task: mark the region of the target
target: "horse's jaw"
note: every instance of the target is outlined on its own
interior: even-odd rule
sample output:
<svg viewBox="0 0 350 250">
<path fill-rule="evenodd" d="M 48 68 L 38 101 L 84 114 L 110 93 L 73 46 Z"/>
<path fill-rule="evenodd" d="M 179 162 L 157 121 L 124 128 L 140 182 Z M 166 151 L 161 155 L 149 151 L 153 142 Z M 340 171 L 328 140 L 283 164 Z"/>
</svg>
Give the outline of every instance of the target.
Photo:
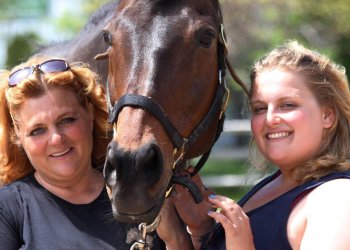
<svg viewBox="0 0 350 250">
<path fill-rule="evenodd" d="M 127 223 L 138 224 L 143 223 L 150 224 L 155 221 L 155 220 L 159 214 L 165 199 L 165 195 L 164 197 L 159 198 L 153 206 L 152 206 L 146 211 L 142 213 L 131 213 L 133 212 L 128 213 L 122 212 L 117 209 L 113 197 L 111 200 L 112 205 L 113 217 L 118 221 L 123 223 Z"/>
</svg>

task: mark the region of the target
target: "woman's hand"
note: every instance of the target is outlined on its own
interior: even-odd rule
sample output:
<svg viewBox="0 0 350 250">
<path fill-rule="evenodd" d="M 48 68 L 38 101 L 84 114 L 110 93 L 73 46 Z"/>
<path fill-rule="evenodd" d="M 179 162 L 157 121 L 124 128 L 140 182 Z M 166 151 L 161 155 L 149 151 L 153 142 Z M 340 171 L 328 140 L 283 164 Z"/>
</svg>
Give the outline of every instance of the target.
<svg viewBox="0 0 350 250">
<path fill-rule="evenodd" d="M 213 193 L 213 191 L 204 186 L 200 177 L 199 174 L 194 175 L 191 179 L 195 185 L 196 184 L 204 198 L 203 201 L 198 204 L 196 204 L 192 196 L 188 190 L 184 187 L 180 185 L 175 185 L 175 189 L 169 198 L 175 206 L 178 213 L 183 222 L 187 225 L 189 230 L 193 236 L 202 236 L 212 230 L 216 223 L 213 219 L 208 216 L 208 211 L 213 209 L 211 204 L 208 199 L 208 195 Z M 188 168 L 189 173 L 193 171 L 193 168 Z"/>
<path fill-rule="evenodd" d="M 166 245 L 168 250 L 189 250 L 193 249 L 192 241 L 190 237 L 186 231 L 185 227 L 178 216 L 175 208 L 171 200 L 166 199 L 161 210 L 160 215 L 160 223 L 157 228 L 157 232 L 159 237 L 164 241 Z"/>
<path fill-rule="evenodd" d="M 208 190 L 203 184 L 198 174 L 191 178 L 191 179 L 198 187 L 204 198 L 203 202 L 196 204 L 192 196 L 186 188 L 180 185 L 175 185 L 171 195 L 166 200 L 161 211 L 161 221 L 157 230 L 158 234 L 166 243 L 169 249 L 170 243 L 175 246 L 178 241 L 177 238 L 192 239 L 191 247 L 195 249 L 199 249 L 201 245 L 201 238 L 213 229 L 216 223 L 215 220 L 208 216 L 208 211 L 213 209 L 207 197 L 212 191 Z M 189 167 L 188 172 L 183 173 L 188 175 L 194 169 Z M 183 244 L 181 246 L 181 250 L 185 250 L 188 245 L 185 248 Z M 190 233 L 186 232 L 186 229 L 183 224 L 187 225 L 187 229 Z"/>
<path fill-rule="evenodd" d="M 253 241 L 253 236 L 252 234 L 248 216 L 247 216 L 239 205 L 231 199 L 220 195 L 209 195 L 209 200 L 213 205 L 213 207 L 220 209 L 217 212 L 209 211 L 208 215 L 221 223 L 225 231 L 226 245 L 226 250 L 237 250 L 241 249 L 244 250 L 248 250 L 255 249 Z"/>
</svg>

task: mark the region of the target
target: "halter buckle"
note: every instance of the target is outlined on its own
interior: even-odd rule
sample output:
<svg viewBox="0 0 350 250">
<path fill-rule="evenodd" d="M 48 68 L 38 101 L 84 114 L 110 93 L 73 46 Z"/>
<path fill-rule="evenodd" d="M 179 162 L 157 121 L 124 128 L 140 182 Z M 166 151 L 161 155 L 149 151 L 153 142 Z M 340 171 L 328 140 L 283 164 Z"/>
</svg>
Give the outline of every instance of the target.
<svg viewBox="0 0 350 250">
<path fill-rule="evenodd" d="M 173 154 L 173 156 L 175 160 L 174 159 L 173 168 L 172 167 L 173 171 L 175 169 L 178 162 L 183 159 L 183 158 L 185 154 L 185 146 L 188 140 L 188 138 L 183 138 L 183 143 L 181 147 L 179 152 L 180 152 L 179 156 L 175 159 L 175 158 L 177 154 L 178 154 L 178 148 L 175 148 Z"/>
<path fill-rule="evenodd" d="M 223 115 L 226 111 L 230 98 L 230 89 L 225 85 L 227 84 L 224 84 L 225 90 L 225 99 L 222 104 L 222 107 L 220 112 L 219 119 L 221 119 Z"/>
<path fill-rule="evenodd" d="M 228 53 L 228 46 L 225 34 L 225 31 L 223 23 L 221 23 L 219 27 L 220 28 L 219 41 L 222 45 L 223 45 L 226 56 Z"/>
<path fill-rule="evenodd" d="M 138 229 L 141 233 L 141 238 L 131 246 L 130 250 L 150 250 L 150 249 L 146 241 L 147 234 L 154 231 L 158 226 L 160 222 L 160 216 L 158 215 L 152 223 L 148 225 L 145 223 L 143 223 L 139 224 Z"/>
</svg>

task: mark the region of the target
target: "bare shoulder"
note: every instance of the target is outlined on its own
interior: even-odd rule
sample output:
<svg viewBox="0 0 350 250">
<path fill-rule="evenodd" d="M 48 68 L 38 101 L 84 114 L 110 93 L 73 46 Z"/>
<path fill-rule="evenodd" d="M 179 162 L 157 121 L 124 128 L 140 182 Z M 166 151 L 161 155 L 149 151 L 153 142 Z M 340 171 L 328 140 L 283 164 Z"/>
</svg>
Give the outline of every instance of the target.
<svg viewBox="0 0 350 250">
<path fill-rule="evenodd" d="M 325 199 L 331 200 L 335 200 L 340 198 L 342 199 L 346 199 L 350 200 L 350 179 L 342 178 L 338 179 L 337 179 L 326 182 L 321 185 L 313 190 L 309 195 L 309 200 L 311 201 L 315 201 L 315 202 L 320 199 L 322 199 L 324 203 Z"/>
<path fill-rule="evenodd" d="M 328 215 L 332 211 L 335 213 L 344 214 L 348 215 L 348 211 L 350 211 L 350 179 L 341 178 L 335 180 L 329 181 L 323 184 L 311 191 L 307 197 L 307 200 L 305 204 L 308 212 L 308 217 L 314 217 Z"/>
<path fill-rule="evenodd" d="M 288 237 L 290 243 L 293 249 L 350 249 L 350 239 L 348 236 L 348 226 L 350 223 L 350 218 L 349 214 L 350 208 L 350 179 L 336 179 L 322 184 L 316 188 L 303 198 L 293 209 L 290 215 L 287 227 Z"/>
<path fill-rule="evenodd" d="M 349 214 L 350 208 L 350 179 L 337 179 L 325 183 L 316 188 L 308 195 L 305 207 L 305 216 L 306 216 L 304 233 L 301 234 L 300 238 L 301 248 L 310 249 L 350 249 L 350 239 L 348 236 L 348 226 L 350 223 L 350 218 Z"/>
</svg>

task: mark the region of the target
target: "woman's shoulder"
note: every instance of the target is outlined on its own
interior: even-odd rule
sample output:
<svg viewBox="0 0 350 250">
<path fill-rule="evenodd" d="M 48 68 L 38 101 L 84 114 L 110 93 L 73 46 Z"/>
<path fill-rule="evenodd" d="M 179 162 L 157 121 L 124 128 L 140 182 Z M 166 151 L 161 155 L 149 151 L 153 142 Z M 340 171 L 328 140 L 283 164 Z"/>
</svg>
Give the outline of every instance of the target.
<svg viewBox="0 0 350 250">
<path fill-rule="evenodd" d="M 349 210 L 350 212 L 350 179 L 346 178 L 336 178 L 328 180 L 310 191 L 305 197 L 303 197 L 293 209 L 289 217 L 288 224 L 288 233 L 290 242 L 295 246 L 299 246 L 303 240 L 304 246 L 312 246 L 311 249 L 318 249 L 322 246 L 332 246 L 328 249 L 340 249 L 336 244 L 341 241 L 333 239 L 345 239 L 348 232 L 347 228 L 350 223 Z M 327 235 L 330 237 L 318 237 L 321 235 Z M 350 241 L 347 242 L 343 241 L 344 244 L 350 244 Z M 307 234 L 303 234 L 307 231 Z"/>
<path fill-rule="evenodd" d="M 337 197 L 343 197 L 340 199 L 344 199 L 349 198 L 350 200 L 350 178 L 336 178 L 338 179 L 333 179 L 323 183 L 324 184 L 320 185 L 311 192 L 310 195 L 315 197 L 316 198 L 320 197 L 319 198 L 323 197 L 323 199 L 327 198 L 331 200 Z"/>
<path fill-rule="evenodd" d="M 329 211 L 334 211 L 340 208 L 350 211 L 350 179 L 346 178 L 337 178 L 323 183 L 311 191 L 307 196 L 307 201 L 305 204 L 310 212 L 312 210 L 314 215 L 318 214 L 318 213 L 322 215 L 323 211 L 326 213 L 329 213 Z"/>
<path fill-rule="evenodd" d="M 34 185 L 33 184 L 33 177 L 34 176 L 30 175 L 13 182 L 0 188 L 0 208 L 9 207 L 10 207 L 16 204 L 13 203 L 21 203 L 23 193 L 28 193 L 31 188 L 30 186 Z"/>
<path fill-rule="evenodd" d="M 325 212 L 326 214 L 339 208 L 344 208 L 349 211 L 350 209 L 350 171 L 346 171 L 342 172 L 335 172 L 320 178 L 320 179 L 308 182 L 301 186 L 302 193 L 298 197 L 297 201 L 293 210 L 297 211 L 300 210 L 307 211 L 311 211 L 310 215 L 313 217 L 323 217 Z"/>
</svg>

